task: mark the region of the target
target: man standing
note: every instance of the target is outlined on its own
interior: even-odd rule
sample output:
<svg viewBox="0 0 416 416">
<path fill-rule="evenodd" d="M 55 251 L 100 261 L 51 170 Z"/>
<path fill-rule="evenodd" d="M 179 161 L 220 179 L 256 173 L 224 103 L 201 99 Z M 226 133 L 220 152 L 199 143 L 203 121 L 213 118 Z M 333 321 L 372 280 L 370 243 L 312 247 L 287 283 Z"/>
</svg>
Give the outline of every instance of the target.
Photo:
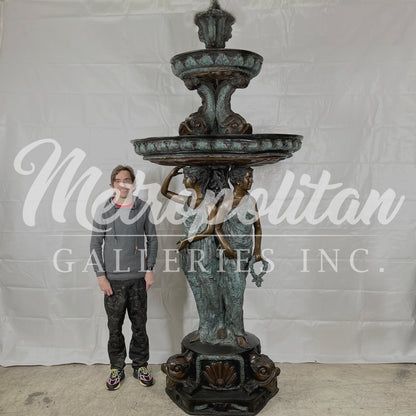
<svg viewBox="0 0 416 416">
<path fill-rule="evenodd" d="M 111 185 L 115 194 L 97 212 L 93 225 L 90 248 L 91 256 L 100 289 L 104 292 L 104 304 L 108 319 L 109 338 L 108 348 L 111 370 L 106 386 L 108 390 L 117 390 L 125 375 L 124 371 L 126 354 L 126 348 L 122 328 L 126 311 L 131 322 L 132 336 L 128 355 L 132 361 L 133 374 L 143 386 L 152 386 L 153 378 L 148 368 L 149 350 L 149 342 L 146 330 L 147 314 L 147 291 L 154 282 L 153 270 L 156 258 L 158 244 L 155 227 L 151 217 L 150 208 L 146 203 L 133 195 L 135 176 L 132 167 L 119 165 L 111 172 Z"/>
</svg>

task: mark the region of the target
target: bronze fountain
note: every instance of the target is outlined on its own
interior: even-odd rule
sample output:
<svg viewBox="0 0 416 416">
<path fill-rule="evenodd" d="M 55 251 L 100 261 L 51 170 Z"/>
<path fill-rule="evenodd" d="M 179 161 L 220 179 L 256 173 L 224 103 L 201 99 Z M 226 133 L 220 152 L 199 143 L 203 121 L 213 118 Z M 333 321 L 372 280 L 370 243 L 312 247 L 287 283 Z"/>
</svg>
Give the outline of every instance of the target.
<svg viewBox="0 0 416 416">
<path fill-rule="evenodd" d="M 231 97 L 236 89 L 247 87 L 251 79 L 259 74 L 264 58 L 251 51 L 225 48 L 226 41 L 231 38 L 231 27 L 235 20 L 233 16 L 220 8 L 217 0 L 212 0 L 209 10 L 196 14 L 195 19 L 200 40 L 205 44 L 205 49 L 182 53 L 171 58 L 173 73 L 183 80 L 188 89 L 197 91 L 203 101 L 201 107 L 185 119 L 179 126 L 179 136 L 146 138 L 133 140 L 136 153 L 153 163 L 174 167 L 162 185 L 161 191 L 163 195 L 181 204 L 185 234 L 178 247 L 181 266 L 193 292 L 200 320 L 199 328 L 182 339 L 181 353 L 173 355 L 161 367 L 166 376 L 166 392 L 172 400 L 187 413 L 202 415 L 256 415 L 278 391 L 277 380 L 280 371 L 269 357 L 261 353 L 260 339 L 244 330 L 243 315 L 243 301 L 247 275 L 250 271 L 256 284 L 260 286 L 268 266 L 261 254 L 261 225 L 255 200 L 249 195 L 253 174 L 252 166 L 271 164 L 290 157 L 301 147 L 302 136 L 283 134 L 253 134 L 251 125 L 240 115 L 231 110 Z M 184 186 L 192 193 L 189 197 L 177 194 L 169 189 L 171 181 L 181 173 L 184 178 Z M 262 262 L 262 272 L 258 274 L 253 267 L 256 262 Z"/>
</svg>

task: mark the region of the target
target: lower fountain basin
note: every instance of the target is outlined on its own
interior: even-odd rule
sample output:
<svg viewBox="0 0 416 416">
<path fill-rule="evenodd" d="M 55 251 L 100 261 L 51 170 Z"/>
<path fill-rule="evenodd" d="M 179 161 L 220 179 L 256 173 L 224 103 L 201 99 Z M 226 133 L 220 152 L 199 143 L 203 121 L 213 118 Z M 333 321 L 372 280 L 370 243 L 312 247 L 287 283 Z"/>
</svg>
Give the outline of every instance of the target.
<svg viewBox="0 0 416 416">
<path fill-rule="evenodd" d="M 156 137 L 132 140 L 136 153 L 142 156 L 146 160 L 160 165 L 175 166 L 224 165 L 235 165 L 240 164 L 256 166 L 275 163 L 281 160 L 291 157 L 293 153 L 301 148 L 303 136 L 283 134 L 257 134 L 251 135 L 200 135 L 190 136 Z"/>
</svg>

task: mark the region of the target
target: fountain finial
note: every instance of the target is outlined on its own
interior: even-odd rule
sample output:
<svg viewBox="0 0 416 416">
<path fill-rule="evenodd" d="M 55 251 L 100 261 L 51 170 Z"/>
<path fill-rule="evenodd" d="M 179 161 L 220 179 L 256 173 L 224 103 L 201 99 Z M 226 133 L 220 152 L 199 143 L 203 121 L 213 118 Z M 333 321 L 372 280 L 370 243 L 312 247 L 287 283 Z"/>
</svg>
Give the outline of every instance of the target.
<svg viewBox="0 0 416 416">
<path fill-rule="evenodd" d="M 218 1 L 219 0 L 211 0 L 211 7 L 209 8 L 213 8 L 220 9 L 220 7 Z"/>
<path fill-rule="evenodd" d="M 196 25 L 199 27 L 198 35 L 200 40 L 204 43 L 207 49 L 216 48 L 224 48 L 226 43 L 232 36 L 231 34 L 232 30 L 231 26 L 235 23 L 235 18 L 229 13 L 221 9 L 217 0 L 211 0 L 211 5 L 209 9 L 203 12 L 197 13 L 194 20 Z"/>
</svg>

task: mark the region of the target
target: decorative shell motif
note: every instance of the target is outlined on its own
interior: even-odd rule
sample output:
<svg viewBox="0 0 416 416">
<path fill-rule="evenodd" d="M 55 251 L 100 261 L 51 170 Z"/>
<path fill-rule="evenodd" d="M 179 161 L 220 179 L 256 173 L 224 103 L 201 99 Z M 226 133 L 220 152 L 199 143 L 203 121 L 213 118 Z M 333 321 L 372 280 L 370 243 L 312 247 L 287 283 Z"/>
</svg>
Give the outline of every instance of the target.
<svg viewBox="0 0 416 416">
<path fill-rule="evenodd" d="M 203 374 L 208 381 L 211 387 L 224 388 L 229 388 L 234 384 L 238 377 L 237 373 L 234 366 L 230 366 L 229 362 L 214 362 L 209 365 L 205 366 L 205 370 Z"/>
</svg>

